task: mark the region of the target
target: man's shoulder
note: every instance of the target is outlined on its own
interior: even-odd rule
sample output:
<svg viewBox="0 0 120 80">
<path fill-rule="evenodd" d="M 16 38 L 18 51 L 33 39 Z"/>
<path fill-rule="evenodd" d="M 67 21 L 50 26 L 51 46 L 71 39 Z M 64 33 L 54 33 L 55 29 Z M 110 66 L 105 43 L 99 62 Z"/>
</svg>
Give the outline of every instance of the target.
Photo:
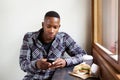
<svg viewBox="0 0 120 80">
<path fill-rule="evenodd" d="M 40 31 L 35 31 L 33 32 L 27 32 L 24 36 L 25 38 L 29 38 L 33 37 L 38 36 L 39 32 Z"/>
<path fill-rule="evenodd" d="M 60 32 L 57 34 L 57 38 L 64 39 L 70 39 L 71 37 L 68 33 L 64 32 Z"/>
<path fill-rule="evenodd" d="M 65 36 L 70 36 L 65 32 L 58 32 L 58 36 L 64 37 Z"/>
</svg>

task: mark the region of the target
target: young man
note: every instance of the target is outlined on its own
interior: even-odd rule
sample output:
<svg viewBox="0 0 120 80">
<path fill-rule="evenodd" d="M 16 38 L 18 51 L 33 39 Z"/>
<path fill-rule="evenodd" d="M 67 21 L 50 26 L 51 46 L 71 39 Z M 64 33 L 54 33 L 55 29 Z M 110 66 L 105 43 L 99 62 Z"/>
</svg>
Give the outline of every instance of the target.
<svg viewBox="0 0 120 80">
<path fill-rule="evenodd" d="M 23 71 L 27 72 L 27 74 L 24 78 L 23 80 L 42 80 L 46 79 L 52 75 L 55 70 L 55 69 L 60 68 L 64 68 L 62 67 L 74 65 L 82 62 L 83 61 L 83 57 L 82 56 L 86 54 L 86 52 L 76 44 L 76 42 L 66 33 L 62 32 L 58 32 L 60 27 L 60 17 L 58 13 L 54 11 L 50 11 L 48 12 L 47 12 L 44 18 L 44 22 L 42 22 L 42 29 L 38 30 L 40 31 L 32 32 L 28 32 L 24 37 L 22 46 L 20 52 L 20 66 Z M 61 57 L 64 55 L 65 51 L 69 54 L 70 57 L 64 58 Z M 54 60 L 52 61 L 54 62 L 50 62 L 49 58 L 50 59 Z"/>
</svg>

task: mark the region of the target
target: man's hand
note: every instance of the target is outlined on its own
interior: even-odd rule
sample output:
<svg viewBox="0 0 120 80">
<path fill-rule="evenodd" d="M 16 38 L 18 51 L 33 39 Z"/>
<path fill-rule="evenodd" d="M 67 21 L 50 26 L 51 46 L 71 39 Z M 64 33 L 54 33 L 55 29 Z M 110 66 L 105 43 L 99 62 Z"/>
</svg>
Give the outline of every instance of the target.
<svg viewBox="0 0 120 80">
<path fill-rule="evenodd" d="M 50 67 L 51 68 L 62 68 L 66 66 L 66 61 L 64 60 L 65 59 L 59 58 L 55 60 Z"/>
<path fill-rule="evenodd" d="M 47 63 L 47 59 L 39 59 L 38 61 L 37 59 L 36 66 L 39 70 L 40 69 L 45 70 L 49 68 L 52 64 L 48 62 Z"/>
</svg>

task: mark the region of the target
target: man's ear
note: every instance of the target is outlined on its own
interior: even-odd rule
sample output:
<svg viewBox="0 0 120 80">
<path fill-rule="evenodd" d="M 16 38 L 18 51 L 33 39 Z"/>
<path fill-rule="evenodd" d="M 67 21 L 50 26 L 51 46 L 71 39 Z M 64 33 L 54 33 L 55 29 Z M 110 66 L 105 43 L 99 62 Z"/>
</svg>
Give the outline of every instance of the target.
<svg viewBox="0 0 120 80">
<path fill-rule="evenodd" d="M 44 26 L 44 22 L 42 22 L 42 29 Z"/>
<path fill-rule="evenodd" d="M 62 25 L 59 25 L 59 29 L 61 26 Z"/>
</svg>

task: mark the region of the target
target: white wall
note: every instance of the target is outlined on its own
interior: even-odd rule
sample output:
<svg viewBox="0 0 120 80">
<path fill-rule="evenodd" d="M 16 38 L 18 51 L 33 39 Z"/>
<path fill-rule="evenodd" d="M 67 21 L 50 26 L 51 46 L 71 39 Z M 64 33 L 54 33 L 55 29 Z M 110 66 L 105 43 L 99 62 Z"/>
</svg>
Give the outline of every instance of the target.
<svg viewBox="0 0 120 80">
<path fill-rule="evenodd" d="M 54 10 L 58 12 L 61 16 L 61 27 L 60 31 L 64 31 L 71 35 L 80 46 L 89 52 L 90 52 L 91 42 L 91 0 L 0 0 L 0 80 L 22 80 L 23 77 L 25 73 L 20 69 L 19 64 L 19 53 L 22 42 L 23 37 L 26 32 L 35 31 L 40 29 L 41 27 L 41 22 L 43 21 L 43 17 L 46 12 L 50 10 Z"/>
</svg>

